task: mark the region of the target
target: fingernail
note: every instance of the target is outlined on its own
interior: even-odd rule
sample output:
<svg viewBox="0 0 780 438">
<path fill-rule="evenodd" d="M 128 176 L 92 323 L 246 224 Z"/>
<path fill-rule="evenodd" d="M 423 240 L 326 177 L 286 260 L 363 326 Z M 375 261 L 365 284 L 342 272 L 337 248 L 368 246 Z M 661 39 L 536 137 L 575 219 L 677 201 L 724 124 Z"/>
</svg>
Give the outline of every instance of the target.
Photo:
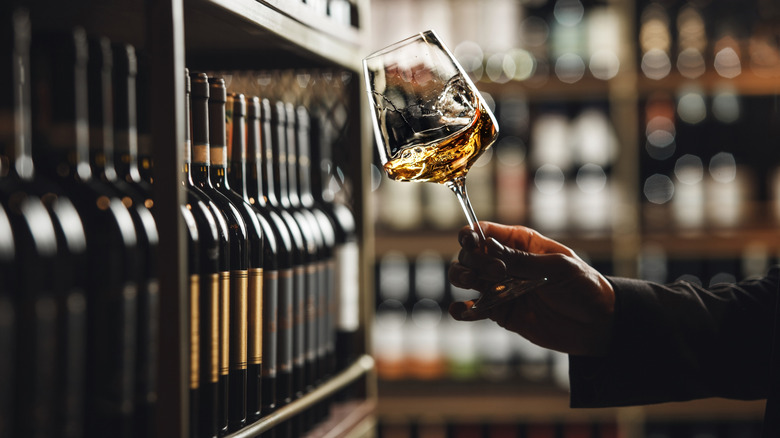
<svg viewBox="0 0 780 438">
<path fill-rule="evenodd" d="M 460 234 L 459 239 L 459 244 L 463 247 L 470 246 L 474 246 L 474 242 L 477 242 L 477 237 L 476 239 L 475 234 L 472 230 L 472 232 L 464 232 Z"/>
</svg>

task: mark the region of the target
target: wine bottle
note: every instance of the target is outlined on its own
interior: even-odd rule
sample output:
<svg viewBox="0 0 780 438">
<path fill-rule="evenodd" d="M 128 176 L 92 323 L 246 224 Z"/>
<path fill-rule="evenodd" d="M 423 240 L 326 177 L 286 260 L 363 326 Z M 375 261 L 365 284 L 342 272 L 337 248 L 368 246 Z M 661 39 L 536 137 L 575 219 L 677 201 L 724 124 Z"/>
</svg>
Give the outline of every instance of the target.
<svg viewBox="0 0 780 438">
<path fill-rule="evenodd" d="M 237 328 L 242 334 L 236 338 L 232 336 L 231 352 L 241 351 L 240 357 L 233 359 L 234 364 L 238 361 L 243 368 L 241 380 L 231 385 L 231 391 L 240 391 L 236 401 L 244 406 L 235 410 L 232 422 L 235 428 L 243 427 L 247 418 L 247 373 L 252 372 L 256 377 L 262 369 L 260 349 L 254 347 L 251 370 L 248 363 L 249 333 L 249 304 L 253 305 L 252 343 L 262 339 L 262 333 L 256 330 L 261 328 L 262 321 L 257 321 L 259 307 L 262 303 L 263 259 L 264 232 L 256 212 L 246 200 L 232 189 L 227 174 L 228 163 L 227 140 L 227 121 L 231 124 L 242 124 L 246 106 L 244 95 L 231 95 L 229 100 L 224 85 L 224 80 L 211 78 L 210 82 L 211 86 L 211 96 L 209 100 L 209 110 L 212 168 L 211 176 L 214 187 L 221 193 L 235 206 L 247 225 L 249 258 L 248 279 L 247 289 L 240 305 L 231 296 L 231 320 L 241 320 Z M 237 119 L 234 111 L 237 106 L 239 114 Z M 231 398 L 231 404 L 236 399 Z"/>
<path fill-rule="evenodd" d="M 221 279 L 229 279 L 229 232 L 227 222 L 223 214 L 205 193 L 195 186 L 190 171 L 192 154 L 190 116 L 190 103 L 191 85 L 189 71 L 185 72 L 185 106 L 187 113 L 185 120 L 184 162 L 182 184 L 186 194 L 185 206 L 193 213 L 198 227 L 200 252 L 198 257 L 200 281 L 199 320 L 199 343 L 200 359 L 198 368 L 200 372 L 197 399 L 197 424 L 194 437 L 216 438 L 220 432 L 218 410 L 220 402 L 220 378 L 224 375 L 220 372 L 221 312 L 221 298 L 229 293 L 229 287 Z M 207 150 L 202 147 L 199 153 L 206 154 Z"/>
<path fill-rule="evenodd" d="M 190 437 L 196 437 L 200 435 L 198 426 L 199 410 L 200 368 L 200 266 L 200 253 L 198 227 L 194 214 L 186 205 L 180 205 L 180 211 L 185 227 L 187 262 L 187 294 L 188 308 L 187 306 L 189 325 L 188 329 L 189 351 L 189 374 L 188 378 L 189 396 L 189 415 L 188 420 Z"/>
<path fill-rule="evenodd" d="M 32 151 L 36 169 L 68 192 L 83 221 L 86 232 L 87 258 L 91 270 L 87 276 L 86 292 L 88 313 L 87 324 L 87 357 L 85 369 L 87 377 L 86 400 L 86 436 L 128 436 L 132 430 L 136 340 L 137 282 L 137 238 L 131 215 L 126 206 L 93 176 L 88 161 L 89 151 L 87 125 L 86 65 L 87 43 L 84 30 L 77 28 L 71 31 L 33 37 L 31 76 L 36 98 L 32 102 L 35 145 Z"/>
<path fill-rule="evenodd" d="M 279 394 L 277 402 L 291 401 L 299 395 L 303 389 L 300 385 L 302 381 L 304 360 L 303 342 L 304 336 L 302 305 L 308 285 L 316 281 L 316 270 L 318 242 L 307 222 L 294 215 L 289 195 L 289 186 L 288 169 L 286 165 L 287 153 L 286 145 L 287 137 L 287 112 L 284 102 L 278 101 L 271 107 L 270 131 L 271 131 L 270 153 L 273 176 L 273 187 L 275 191 L 275 197 L 280 213 L 287 223 L 292 233 L 300 232 L 303 252 L 300 265 L 294 267 L 293 293 L 289 298 L 289 304 L 283 301 L 289 297 L 280 296 L 279 302 L 280 312 L 289 307 L 290 320 L 288 325 L 280 320 L 280 363 Z M 289 331 L 282 336 L 283 330 L 289 326 Z M 289 377 L 285 373 L 285 368 L 289 369 Z M 289 352 L 285 351 L 285 347 L 289 347 Z M 281 342 L 285 338 L 285 343 Z"/>
<path fill-rule="evenodd" d="M 311 167 L 311 190 L 315 204 L 328 214 L 335 226 L 336 238 L 335 256 L 336 260 L 335 279 L 335 295 L 331 301 L 337 304 L 333 322 L 329 326 L 335 325 L 335 340 L 332 335 L 326 342 L 327 356 L 336 360 L 334 367 L 340 371 L 356 360 L 361 352 L 358 334 L 360 323 L 359 242 L 355 217 L 354 213 L 344 201 L 337 198 L 332 182 L 337 181 L 337 165 L 333 160 L 333 149 L 336 145 L 338 130 L 335 121 L 331 120 L 331 112 L 323 104 L 313 107 L 310 136 L 312 144 L 309 150 L 312 158 L 307 162 L 319 164 Z M 329 327 L 326 333 L 332 333 L 333 329 Z"/>
<path fill-rule="evenodd" d="M 290 170 L 296 175 L 301 207 L 310 213 L 310 217 L 315 217 L 312 227 L 319 227 L 322 233 L 324 248 L 324 263 L 320 280 L 320 290 L 315 298 L 314 308 L 313 349 L 315 367 L 309 379 L 311 387 L 323 381 L 332 373 L 334 357 L 335 333 L 333 312 L 336 295 L 338 240 L 337 242 L 338 225 L 330 209 L 317 202 L 312 191 L 311 153 L 312 126 L 310 113 L 305 106 L 299 106 L 296 111 L 297 128 L 295 146 L 297 150 L 293 150 L 295 168 Z M 328 416 L 333 398 L 329 398 L 313 410 L 318 420 Z"/>
<path fill-rule="evenodd" d="M 298 250 L 285 222 L 279 213 L 269 205 L 266 186 L 267 167 L 263 165 L 260 122 L 261 118 L 260 98 L 254 97 L 249 100 L 247 108 L 246 163 L 248 171 L 244 173 L 246 181 L 246 194 L 259 213 L 272 227 L 274 236 L 277 242 L 277 265 L 278 273 L 266 270 L 263 293 L 263 329 L 264 339 L 262 349 L 264 360 L 261 382 L 261 391 L 262 415 L 267 415 L 276 409 L 278 366 L 278 297 L 292 287 L 294 262 L 301 257 L 295 255 Z M 238 177 L 238 170 L 232 173 L 234 177 Z M 237 150 L 234 145 L 233 155 Z"/>
<path fill-rule="evenodd" d="M 16 310 L 13 302 L 12 289 L 11 285 L 15 270 L 14 262 L 15 244 L 12 226 L 1 203 L 0 206 L 0 435 L 9 436 L 14 432 L 14 420 L 17 416 L 14 411 L 15 401 L 14 397 L 15 365 L 16 354 L 15 341 L 17 331 Z"/>
<path fill-rule="evenodd" d="M 236 409 L 240 411 L 242 404 L 240 383 L 245 381 L 246 372 L 245 361 L 243 370 L 240 362 L 241 352 L 230 353 L 232 335 L 241 336 L 241 319 L 231 320 L 230 316 L 233 305 L 244 306 L 247 288 L 249 263 L 247 227 L 238 210 L 226 197 L 213 186 L 210 161 L 209 104 L 211 88 L 206 73 L 192 75 L 192 92 L 193 166 L 191 173 L 194 183 L 207 194 L 225 216 L 228 224 L 230 253 L 229 260 L 230 269 L 228 278 L 221 278 L 227 287 L 227 295 L 223 295 L 220 302 L 221 322 L 220 361 L 221 365 L 220 392 L 221 404 L 219 409 L 220 427 L 224 432 L 229 429 L 230 403 L 237 403 Z M 234 339 L 234 345 L 241 344 Z M 231 327 L 231 321 L 237 324 Z M 239 303 L 231 303 L 237 299 Z"/>
<path fill-rule="evenodd" d="M 55 347 L 58 365 L 39 361 L 34 367 L 56 367 L 56 385 L 44 384 L 43 391 L 55 398 L 56 421 L 53 426 L 62 430 L 64 436 L 80 436 L 83 430 L 84 362 L 86 336 L 85 329 L 84 283 L 86 239 L 81 219 L 67 195 L 57 186 L 35 174 L 32 162 L 30 116 L 30 65 L 29 61 L 30 29 L 29 14 L 20 8 L 7 14 L 9 21 L 4 28 L 2 44 L 10 55 L 0 72 L 0 80 L 3 84 L 0 100 L 0 112 L 7 114 L 6 119 L 17 121 L 7 125 L 0 135 L 0 160 L 8 167 L 1 172 L 5 191 L 29 193 L 41 198 L 48 212 L 57 237 L 58 262 L 54 266 L 57 314 Z M 41 406 L 47 409 L 45 401 Z"/>
<path fill-rule="evenodd" d="M 16 329 L 15 350 L 8 356 L 17 359 L 13 366 L 16 370 L 12 391 L 15 408 L 10 410 L 15 426 L 12 435 L 54 434 L 57 419 L 56 392 L 51 389 L 58 387 L 56 367 L 57 317 L 55 278 L 40 272 L 53 272 L 57 258 L 57 241 L 53 224 L 39 197 L 17 190 L 0 190 L 0 203 L 8 213 L 8 219 L 15 242 L 15 252 L 11 267 L 13 274 L 8 284 L 15 310 Z"/>
<path fill-rule="evenodd" d="M 306 273 L 313 262 L 311 237 L 294 218 L 284 204 L 287 178 L 281 176 L 286 169 L 280 165 L 279 142 L 285 136 L 286 126 L 280 118 L 285 116 L 284 103 L 271 104 L 270 100 L 263 98 L 261 102 L 261 126 L 262 172 L 264 184 L 262 188 L 268 209 L 275 211 L 279 216 L 290 234 L 294 249 L 292 276 L 286 284 L 280 283 L 278 300 L 277 345 L 277 390 L 276 403 L 278 408 L 291 402 L 294 396 L 293 377 L 294 351 L 294 333 L 293 296 L 301 296 L 306 286 Z M 293 435 L 289 423 L 284 423 L 275 430 L 280 437 Z"/>
<path fill-rule="evenodd" d="M 275 374 L 276 300 L 278 292 L 280 274 L 290 277 L 292 273 L 292 260 L 290 236 L 283 224 L 274 221 L 269 211 L 265 209 L 265 200 L 260 196 L 258 174 L 260 160 L 256 159 L 259 153 L 259 98 L 253 97 L 247 99 L 233 93 L 228 99 L 232 104 L 232 116 L 229 125 L 231 134 L 229 143 L 230 155 L 228 171 L 228 178 L 233 189 L 251 209 L 256 216 L 262 228 L 264 237 L 262 286 L 260 296 L 250 297 L 250 322 L 249 353 L 250 361 L 254 366 L 249 373 L 247 404 L 249 420 L 255 420 L 263 416 L 263 406 L 275 403 L 272 389 L 265 388 L 267 377 Z M 273 367 L 273 373 L 266 371 L 268 367 Z M 273 361 L 265 354 L 271 354 Z M 264 400 L 270 395 L 271 401 Z M 252 150 L 249 154 L 250 143 Z M 251 155 L 252 160 L 246 159 Z"/>
<path fill-rule="evenodd" d="M 137 112 L 139 95 L 146 96 L 149 90 L 137 87 L 138 69 L 138 59 L 134 46 L 126 43 L 116 43 L 112 45 L 113 59 L 113 75 L 114 153 L 113 160 L 117 177 L 125 181 L 146 196 L 145 204 L 148 208 L 152 208 L 150 162 L 145 162 L 147 166 L 139 166 L 139 141 L 138 122 L 139 116 Z M 144 174 L 139 170 L 144 167 Z M 139 75 L 145 77 L 146 73 Z"/>
<path fill-rule="evenodd" d="M 28 68 L 26 51 L 29 40 L 29 24 L 25 13 L 16 11 L 3 32 L 3 45 L 11 56 L 1 73 L 3 81 L 0 111 L 4 117 L 15 122 L 4 124 L 0 133 L 2 162 L 8 166 L 0 180 L 0 204 L 5 212 L 1 221 L 8 235 L 3 240 L 4 262 L 8 264 L 6 290 L 0 293 L 4 313 L 2 325 L 10 330 L 3 336 L 3 348 L 8 354 L 8 359 L 3 359 L 3 367 L 15 371 L 4 384 L 8 397 L 6 414 L 2 415 L 0 428 L 9 434 L 42 435 L 52 434 L 57 427 L 58 414 L 57 397 L 59 385 L 56 362 L 60 359 L 56 346 L 58 339 L 57 321 L 59 317 L 57 283 L 58 241 L 54 223 L 37 193 L 41 188 L 33 179 L 32 167 L 23 165 L 25 159 L 29 160 L 29 145 L 21 127 L 30 121 L 25 105 L 29 98 L 25 75 Z M 55 273 L 41 276 L 41 272 Z"/>
<path fill-rule="evenodd" d="M 112 85 L 113 59 L 111 44 L 107 38 L 89 38 L 88 78 L 89 138 L 89 162 L 95 179 L 99 181 L 126 205 L 132 217 L 137 237 L 138 254 L 138 289 L 136 372 L 135 392 L 136 416 L 134 421 L 135 437 L 152 437 L 155 424 L 154 415 L 157 396 L 156 380 L 159 296 L 159 285 L 156 272 L 159 238 L 155 221 L 145 201 L 150 197 L 140 191 L 138 185 L 118 177 L 114 166 L 113 93 Z"/>
<path fill-rule="evenodd" d="M 307 161 L 301 154 L 303 150 L 308 151 L 309 145 L 310 118 L 307 110 L 302 106 L 287 104 L 286 108 L 287 120 L 286 162 L 288 167 L 288 196 L 292 210 L 300 221 L 305 221 L 311 230 L 317 244 L 317 260 L 312 277 L 313 281 L 308 284 L 304 301 L 304 319 L 303 323 L 304 335 L 304 374 L 302 383 L 305 391 L 312 390 L 317 380 L 317 371 L 324 363 L 324 349 L 319 349 L 320 340 L 318 334 L 320 327 L 316 312 L 317 307 L 326 306 L 332 289 L 327 283 L 332 274 L 334 263 L 335 232 L 332 223 L 326 215 L 315 208 L 307 178 L 301 178 L 302 170 L 300 166 L 302 161 Z M 320 357 L 318 351 L 323 353 Z"/>
</svg>

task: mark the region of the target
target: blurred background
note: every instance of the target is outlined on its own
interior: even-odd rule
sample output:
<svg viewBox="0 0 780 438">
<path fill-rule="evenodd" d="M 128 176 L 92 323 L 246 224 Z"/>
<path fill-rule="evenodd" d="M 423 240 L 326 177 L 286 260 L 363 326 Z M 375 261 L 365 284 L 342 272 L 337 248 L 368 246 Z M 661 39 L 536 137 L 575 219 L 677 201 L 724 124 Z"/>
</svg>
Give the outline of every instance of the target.
<svg viewBox="0 0 780 438">
<path fill-rule="evenodd" d="M 479 219 L 530 226 L 566 244 L 603 273 L 666 282 L 684 278 L 704 285 L 762 275 L 780 253 L 777 224 L 780 219 L 780 165 L 778 97 L 780 86 L 780 4 L 765 0 L 735 1 L 425 0 L 372 0 L 369 52 L 424 30 L 435 29 L 491 104 L 499 122 L 500 138 L 469 172 L 467 188 Z M 568 356 L 540 348 L 490 322 L 458 323 L 447 315 L 449 302 L 474 296 L 447 283 L 445 270 L 458 251 L 457 231 L 466 224 L 456 200 L 443 185 L 390 182 L 376 164 L 371 176 L 376 227 L 376 316 L 372 335 L 379 380 L 380 431 L 383 436 L 672 437 L 758 437 L 763 405 L 710 400 L 694 403 L 587 412 L 568 410 Z"/>
</svg>

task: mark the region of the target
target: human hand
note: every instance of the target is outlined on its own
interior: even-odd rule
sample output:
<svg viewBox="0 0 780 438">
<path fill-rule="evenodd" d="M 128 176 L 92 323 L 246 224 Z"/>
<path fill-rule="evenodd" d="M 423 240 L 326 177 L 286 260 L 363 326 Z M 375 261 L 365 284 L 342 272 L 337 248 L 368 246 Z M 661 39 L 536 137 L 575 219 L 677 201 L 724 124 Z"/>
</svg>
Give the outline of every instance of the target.
<svg viewBox="0 0 780 438">
<path fill-rule="evenodd" d="M 569 248 L 526 227 L 501 225 L 489 222 L 480 222 L 487 239 L 484 247 L 479 245 L 480 239 L 476 232 L 465 226 L 459 233 L 459 241 L 462 247 L 457 261 L 452 264 L 448 272 L 449 282 L 458 287 L 477 290 L 482 293 L 490 291 L 493 286 L 509 277 L 532 281 L 547 279 L 542 285 L 504 303 L 486 310 L 472 309 L 473 301 L 451 303 L 449 311 L 455 319 L 468 321 L 489 318 L 508 330 L 518 333 L 537 345 L 570 354 L 595 356 L 606 354 L 610 344 L 615 295 L 611 284 L 597 271 L 582 260 Z"/>
</svg>

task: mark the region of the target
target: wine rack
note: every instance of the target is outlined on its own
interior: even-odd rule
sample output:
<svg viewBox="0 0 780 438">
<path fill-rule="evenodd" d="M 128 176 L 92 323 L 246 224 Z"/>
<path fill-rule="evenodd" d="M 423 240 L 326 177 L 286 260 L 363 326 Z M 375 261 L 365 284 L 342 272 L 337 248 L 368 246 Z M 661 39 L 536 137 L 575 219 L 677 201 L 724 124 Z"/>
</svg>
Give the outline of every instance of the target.
<svg viewBox="0 0 780 438">
<path fill-rule="evenodd" d="M 107 2 L 82 0 L 68 5 L 50 1 L 16 2 L 3 9 L 4 14 L 18 4 L 28 9 L 34 31 L 82 27 L 88 35 L 99 35 L 112 41 L 132 44 L 145 60 L 143 67 L 148 78 L 149 101 L 139 105 L 139 110 L 150 122 L 151 159 L 154 165 L 153 205 L 160 238 L 157 254 L 160 292 L 160 316 L 157 403 L 155 434 L 161 437 L 189 437 L 189 323 L 187 261 L 185 227 L 179 209 L 184 202 L 181 186 L 185 121 L 185 67 L 211 71 L 237 69 L 254 71 L 303 69 L 346 71 L 357 77 L 364 51 L 363 42 L 369 9 L 368 0 L 290 2 L 273 0 L 183 0 Z M 370 436 L 373 432 L 376 397 L 373 360 L 364 345 L 354 361 L 300 398 L 231 435 L 235 437 L 256 436 L 284 422 L 294 422 L 299 415 L 350 388 L 358 395 L 343 406 L 332 409 L 330 417 L 308 434 L 334 436 Z M 365 189 L 370 159 L 368 129 L 362 106 L 361 81 L 355 80 L 346 87 L 348 128 L 343 142 L 337 150 L 351 188 L 350 208 L 355 213 L 360 265 L 356 288 L 361 291 L 359 341 L 368 339 L 367 327 L 371 317 L 372 297 L 366 294 L 372 275 L 368 258 L 361 255 L 373 253 L 373 227 Z"/>
</svg>

